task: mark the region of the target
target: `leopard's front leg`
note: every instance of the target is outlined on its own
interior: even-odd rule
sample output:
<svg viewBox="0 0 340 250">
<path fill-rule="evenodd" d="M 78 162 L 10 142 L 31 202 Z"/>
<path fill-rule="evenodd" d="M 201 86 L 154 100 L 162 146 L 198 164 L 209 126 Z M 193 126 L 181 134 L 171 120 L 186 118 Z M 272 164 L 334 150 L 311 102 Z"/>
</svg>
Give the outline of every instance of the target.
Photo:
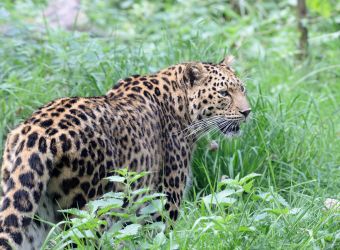
<svg viewBox="0 0 340 250">
<path fill-rule="evenodd" d="M 178 217 L 179 213 L 179 209 L 190 180 L 191 175 L 190 166 L 191 149 L 189 144 L 185 142 L 184 138 L 178 138 L 170 137 L 166 145 L 167 149 L 166 151 L 164 164 L 163 169 L 163 181 L 162 185 L 163 189 L 163 193 L 166 194 L 167 202 L 166 200 L 165 209 L 168 213 L 171 220 L 176 221 Z"/>
</svg>

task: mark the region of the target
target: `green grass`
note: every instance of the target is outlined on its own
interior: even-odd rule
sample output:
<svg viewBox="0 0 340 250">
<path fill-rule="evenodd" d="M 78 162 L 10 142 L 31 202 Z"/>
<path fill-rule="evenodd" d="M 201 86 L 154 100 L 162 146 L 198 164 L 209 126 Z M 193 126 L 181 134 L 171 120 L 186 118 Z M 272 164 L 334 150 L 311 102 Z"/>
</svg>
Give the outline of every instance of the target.
<svg viewBox="0 0 340 250">
<path fill-rule="evenodd" d="M 152 72 L 179 62 L 197 60 L 219 62 L 227 52 L 236 56 L 235 70 L 245 80 L 253 112 L 252 120 L 243 127 L 243 137 L 227 140 L 217 135 L 211 135 L 199 141 L 193 162 L 194 184 L 181 211 L 182 216 L 172 231 L 155 239 L 146 229 L 128 241 L 135 246 L 148 242 L 149 248 L 212 249 L 335 249 L 340 246 L 340 230 L 339 211 L 325 210 L 322 204 L 326 198 L 339 198 L 340 182 L 340 59 L 339 39 L 336 35 L 340 27 L 339 20 L 340 6 L 334 1 L 330 1 L 334 7 L 327 17 L 312 9 L 308 26 L 310 38 L 309 57 L 303 61 L 296 60 L 298 35 L 296 28 L 295 8 L 286 1 L 260 1 L 256 4 L 244 4 L 246 14 L 241 15 L 232 10 L 231 5 L 220 1 L 166 1 L 162 4 L 151 1 L 126 1 L 118 4 L 113 1 L 84 1 L 84 8 L 90 19 L 85 28 L 89 32 L 54 30 L 42 31 L 46 25 L 40 16 L 44 1 L 18 1 L 14 4 L 5 0 L 0 6 L 0 152 L 2 152 L 5 138 L 8 131 L 27 118 L 37 107 L 55 98 L 65 96 L 90 96 L 104 94 L 119 79 L 131 74 Z M 227 208 L 215 207 L 208 209 L 202 202 L 201 198 L 216 191 L 222 174 L 234 178 L 238 175 L 243 176 L 252 173 L 259 173 L 251 192 L 237 197 L 237 202 Z M 219 141 L 219 149 L 213 153 L 209 151 L 210 140 Z M 270 192 L 274 198 L 270 201 L 256 198 L 260 193 Z M 194 226 L 196 220 L 208 222 Z"/>
</svg>

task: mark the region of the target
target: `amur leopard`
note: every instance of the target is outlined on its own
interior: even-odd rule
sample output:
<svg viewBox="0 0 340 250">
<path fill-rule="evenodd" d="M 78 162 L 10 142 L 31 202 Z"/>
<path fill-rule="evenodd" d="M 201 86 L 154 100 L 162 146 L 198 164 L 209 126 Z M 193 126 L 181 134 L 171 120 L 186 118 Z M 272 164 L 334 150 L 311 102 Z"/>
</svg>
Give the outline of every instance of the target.
<svg viewBox="0 0 340 250">
<path fill-rule="evenodd" d="M 1 200 L 0 221 L 0 249 L 39 249 L 47 234 L 49 227 L 32 218 L 36 215 L 55 223 L 60 220 L 59 209 L 72 207 L 83 208 L 88 201 L 96 198 L 109 191 L 117 191 L 117 187 L 105 178 L 115 169 L 128 166 L 131 171 L 151 171 L 134 188 L 148 187 L 166 194 L 165 208 L 170 218 L 175 221 L 178 217 L 180 207 L 190 174 L 190 162 L 194 147 L 196 133 L 192 133 L 187 131 L 201 131 L 211 128 L 218 129 L 225 135 L 236 134 L 240 129 L 240 124 L 245 121 L 251 110 L 246 97 L 244 85 L 236 76 L 231 66 L 231 57 L 227 57 L 219 64 L 195 62 L 177 64 L 153 74 L 143 76 L 135 75 L 121 80 L 104 96 L 84 98 L 80 97 L 64 98 L 55 100 L 38 109 L 32 116 L 9 133 L 6 143 L 1 171 L 1 186 L 3 193 Z"/>
</svg>

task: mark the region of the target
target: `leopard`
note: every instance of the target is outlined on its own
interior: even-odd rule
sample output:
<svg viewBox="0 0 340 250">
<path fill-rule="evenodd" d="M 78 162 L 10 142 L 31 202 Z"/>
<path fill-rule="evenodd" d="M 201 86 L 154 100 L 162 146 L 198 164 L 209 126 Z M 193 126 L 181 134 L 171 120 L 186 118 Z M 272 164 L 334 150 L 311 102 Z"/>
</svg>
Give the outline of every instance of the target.
<svg viewBox="0 0 340 250">
<path fill-rule="evenodd" d="M 63 219 L 58 210 L 72 208 L 83 209 L 89 201 L 100 197 L 107 192 L 120 190 L 118 186 L 107 178 L 117 169 L 127 166 L 130 171 L 150 173 L 136 182 L 133 189 L 146 187 L 165 195 L 164 209 L 172 223 L 178 219 L 181 204 L 192 179 L 191 160 L 199 132 L 217 128 L 223 136 L 232 136 L 240 134 L 240 126 L 248 120 L 251 111 L 244 83 L 237 77 L 232 65 L 232 56 L 227 56 L 220 63 L 200 62 L 187 62 L 174 65 L 152 74 L 135 75 L 119 80 L 105 95 L 93 97 L 67 97 L 54 100 L 36 110 L 30 117 L 8 133 L 4 149 L 1 171 L 1 185 L 2 193 L 0 213 L 0 249 L 40 249 L 49 231 L 49 226 L 36 219 L 37 216 L 53 223 L 57 223 Z"/>
</svg>

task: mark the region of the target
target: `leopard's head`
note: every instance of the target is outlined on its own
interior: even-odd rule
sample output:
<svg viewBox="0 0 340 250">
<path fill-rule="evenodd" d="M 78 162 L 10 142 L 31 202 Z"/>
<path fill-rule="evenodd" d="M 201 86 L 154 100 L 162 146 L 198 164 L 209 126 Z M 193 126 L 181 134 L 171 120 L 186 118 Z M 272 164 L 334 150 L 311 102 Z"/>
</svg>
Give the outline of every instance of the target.
<svg viewBox="0 0 340 250">
<path fill-rule="evenodd" d="M 245 87 L 241 80 L 236 76 L 234 71 L 231 66 L 233 58 L 228 56 L 218 64 L 194 62 L 186 64 L 183 77 L 187 90 L 187 94 L 189 102 L 189 111 L 193 126 L 196 131 L 205 132 L 218 129 L 225 135 L 235 135 L 239 133 L 241 123 L 246 121 L 249 116 L 251 109 L 247 100 Z"/>
</svg>

